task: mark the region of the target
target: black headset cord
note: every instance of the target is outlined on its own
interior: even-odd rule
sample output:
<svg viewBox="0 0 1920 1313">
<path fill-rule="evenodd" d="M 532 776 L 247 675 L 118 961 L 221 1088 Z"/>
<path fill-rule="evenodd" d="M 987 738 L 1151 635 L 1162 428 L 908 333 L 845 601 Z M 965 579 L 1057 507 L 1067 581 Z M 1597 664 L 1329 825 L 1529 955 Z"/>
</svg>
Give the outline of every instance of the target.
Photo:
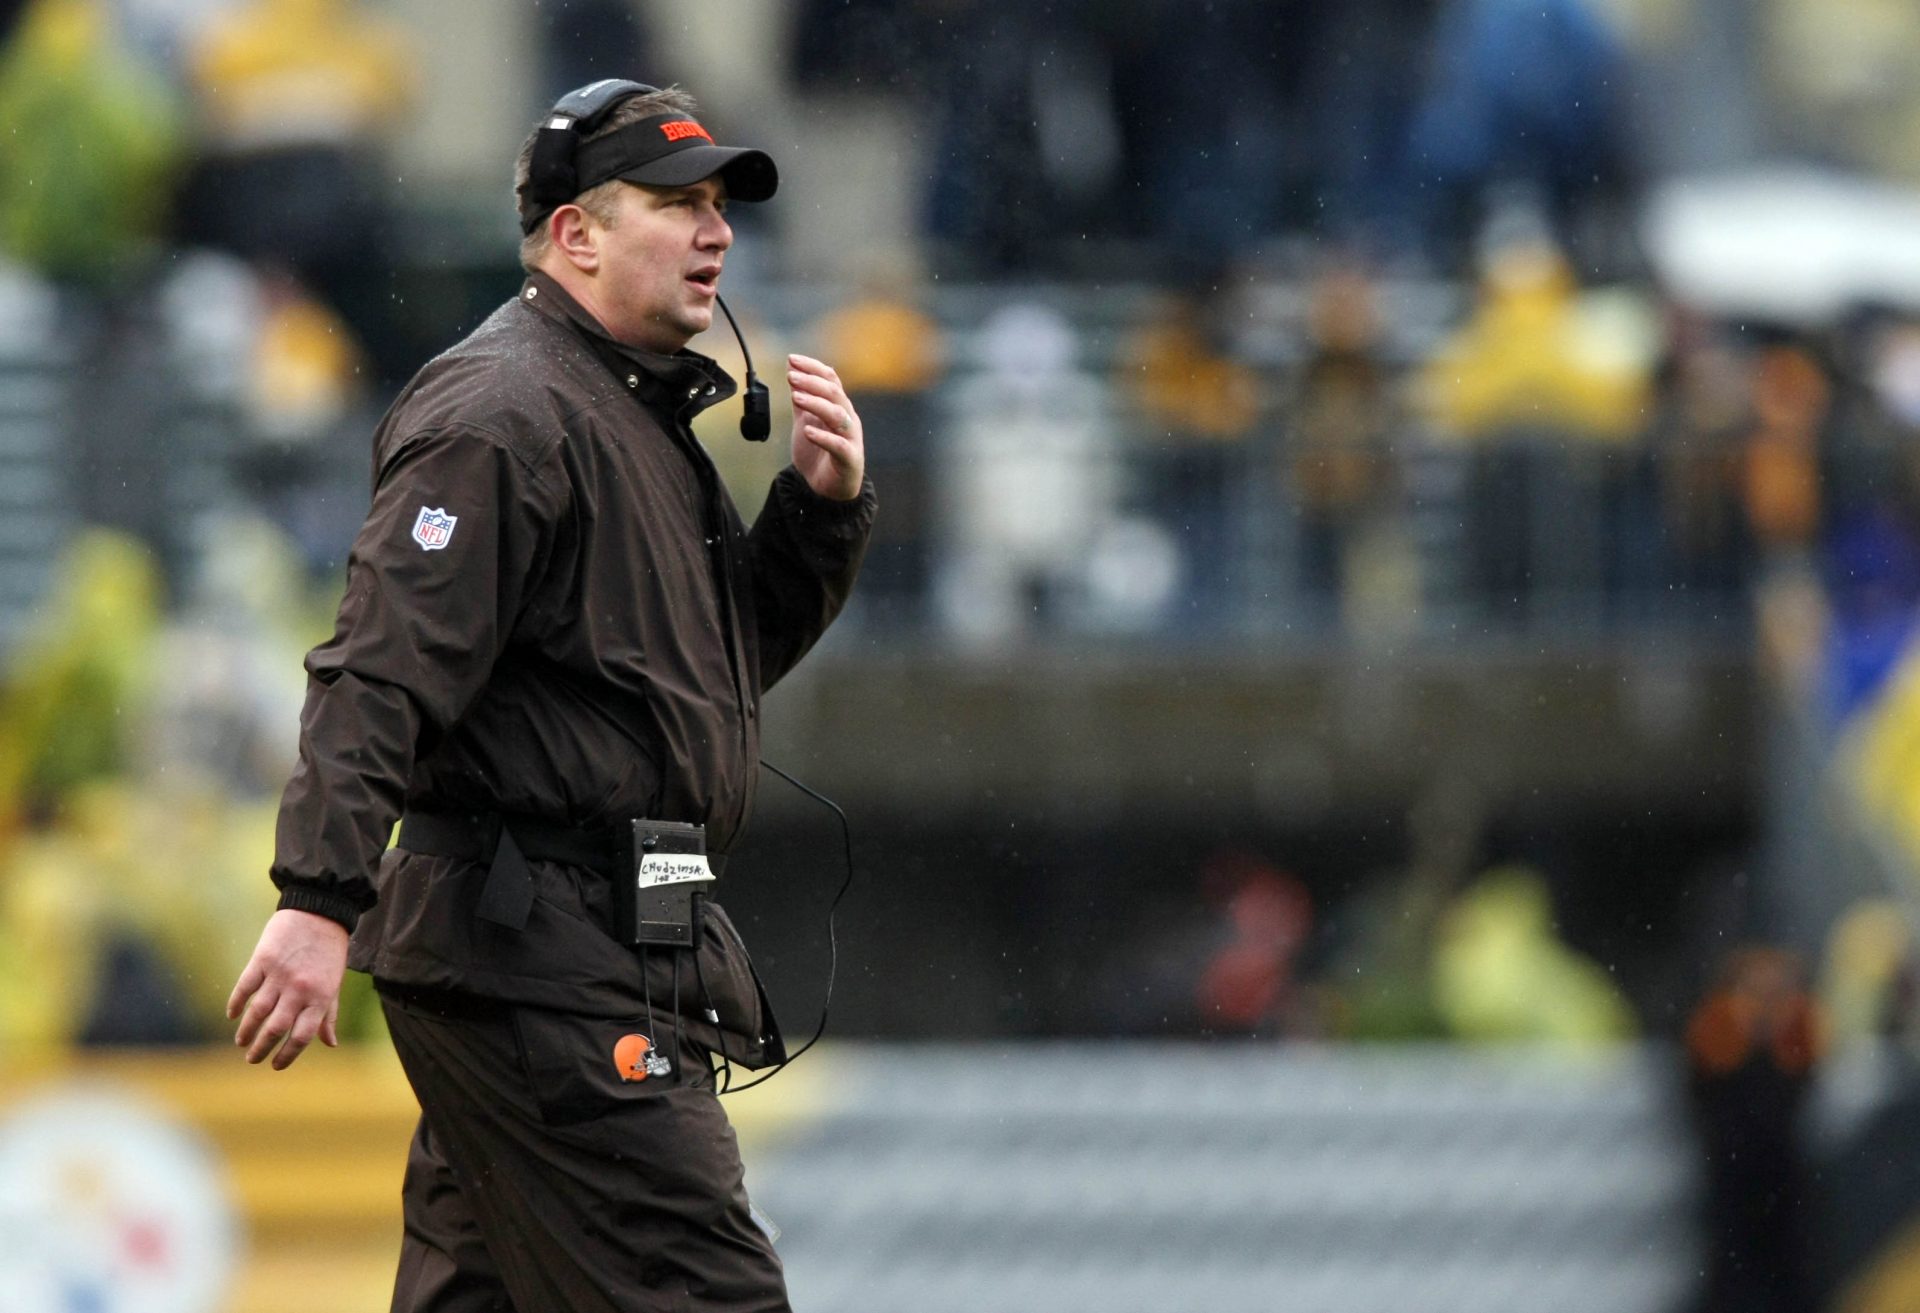
<svg viewBox="0 0 1920 1313">
<path fill-rule="evenodd" d="M 741 350 L 745 367 L 746 379 L 740 430 L 744 439 L 757 442 L 768 440 L 771 429 L 769 389 L 756 375 L 745 339 L 738 324 L 724 300 L 716 292 L 715 299 L 726 318 Z"/>
<path fill-rule="evenodd" d="M 845 875 L 829 906 L 827 922 L 829 947 L 829 973 L 818 1025 L 810 1038 L 770 1071 L 736 1088 L 730 1085 L 731 1065 L 728 1066 L 729 1087 L 721 1090 L 721 1094 L 742 1092 L 771 1079 L 812 1048 L 825 1032 L 837 971 L 836 915 L 854 880 L 854 866 L 850 822 L 840 806 L 778 767 L 762 759 L 759 764 L 802 792 L 830 809 L 838 818 L 842 831 Z"/>
<path fill-rule="evenodd" d="M 720 1028 L 720 1020 L 718 1012 L 714 1005 L 705 975 L 698 944 L 693 955 L 697 983 L 701 992 L 705 1018 L 713 1026 L 716 1045 L 714 1052 L 720 1060 L 721 1068 L 718 1078 L 717 1094 L 725 1094 L 731 1089 L 733 1078 L 732 1062 L 726 1048 L 726 1035 Z"/>
</svg>

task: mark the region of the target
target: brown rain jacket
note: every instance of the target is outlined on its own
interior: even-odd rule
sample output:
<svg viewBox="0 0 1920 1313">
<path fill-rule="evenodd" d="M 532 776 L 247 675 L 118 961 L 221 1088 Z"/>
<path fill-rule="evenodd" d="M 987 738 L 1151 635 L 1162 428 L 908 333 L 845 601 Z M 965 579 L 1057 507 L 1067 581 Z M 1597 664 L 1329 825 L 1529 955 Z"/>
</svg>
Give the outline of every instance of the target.
<svg viewBox="0 0 1920 1313">
<path fill-rule="evenodd" d="M 389 409 L 375 436 L 373 506 L 350 554 L 347 589 L 332 639 L 310 653 L 299 761 L 282 800 L 272 876 L 287 906 L 332 917 L 355 931 L 349 964 L 384 981 L 608 1015 L 627 1014 L 648 989 L 635 954 L 606 934 L 606 879 L 587 870 L 534 861 L 535 907 L 519 933 L 472 916 L 485 868 L 470 861 L 386 849 L 400 811 L 499 811 L 595 830 L 639 817 L 706 823 L 709 851 L 724 854 L 744 825 L 755 792 L 760 695 L 795 665 L 842 608 L 861 560 L 876 504 L 870 484 L 848 503 L 818 497 L 791 466 L 777 476 L 763 512 L 748 530 L 687 424 L 701 409 L 734 395 L 734 384 L 712 361 L 686 350 L 667 358 L 618 345 L 552 280 L 537 272 L 469 337 L 425 367 Z M 714 993 L 756 993 L 737 936 L 723 914 L 709 918 L 702 964 Z M 739 1029 L 752 1038 L 760 1026 L 742 1015 Z"/>
</svg>

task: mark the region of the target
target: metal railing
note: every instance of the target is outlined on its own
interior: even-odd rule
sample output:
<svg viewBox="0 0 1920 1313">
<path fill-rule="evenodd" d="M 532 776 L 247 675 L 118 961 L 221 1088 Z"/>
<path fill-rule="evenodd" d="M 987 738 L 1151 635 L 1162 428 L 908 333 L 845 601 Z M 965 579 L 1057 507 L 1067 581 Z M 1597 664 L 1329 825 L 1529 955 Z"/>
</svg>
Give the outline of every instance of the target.
<svg viewBox="0 0 1920 1313">
<path fill-rule="evenodd" d="M 1154 305 L 1146 289 L 974 289 L 941 290 L 928 307 L 948 347 L 942 379 L 921 392 L 861 392 L 884 510 L 848 623 L 879 643 L 1180 642 L 1608 642 L 1656 631 L 1682 642 L 1744 633 L 1746 547 L 1722 527 L 1739 522 L 1730 487 L 1705 506 L 1675 457 L 1648 444 L 1604 445 L 1544 429 L 1467 447 L 1437 440 L 1396 399 L 1394 423 L 1359 444 L 1333 446 L 1302 423 L 1296 385 L 1306 359 L 1305 294 L 1293 287 L 1251 296 L 1245 325 L 1227 352 L 1259 392 L 1245 423 L 1232 433 L 1192 434 L 1141 407 L 1127 377 L 1129 344 Z M 124 486 L 91 490 L 118 473 L 84 464 L 74 404 L 150 430 L 116 438 L 116 450 L 148 450 L 152 483 L 132 502 L 176 584 L 192 574 L 199 517 L 249 507 L 290 523 L 320 523 L 341 542 L 302 544 L 316 571 L 333 578 L 346 548 L 343 507 L 365 505 L 364 425 L 356 423 L 294 460 L 263 460 L 271 445 L 246 432 L 245 360 L 208 363 L 205 342 L 170 341 L 164 315 L 135 319 L 161 338 L 138 346 L 156 367 L 83 370 L 44 344 L 67 339 L 56 330 L 0 339 L 0 450 L 8 508 L 0 540 L 0 642 L 15 634 L 68 533 L 102 504 L 129 503 Z M 1391 290 L 1392 325 L 1376 345 L 1388 388 L 1396 393 L 1460 308 L 1459 288 L 1426 285 Z M 761 326 L 792 342 L 832 303 L 823 289 L 756 289 Z M 1054 334 L 1024 358 L 995 337 L 1011 308 L 1036 308 Z M 101 388 L 138 389 L 139 395 L 102 407 Z"/>
</svg>

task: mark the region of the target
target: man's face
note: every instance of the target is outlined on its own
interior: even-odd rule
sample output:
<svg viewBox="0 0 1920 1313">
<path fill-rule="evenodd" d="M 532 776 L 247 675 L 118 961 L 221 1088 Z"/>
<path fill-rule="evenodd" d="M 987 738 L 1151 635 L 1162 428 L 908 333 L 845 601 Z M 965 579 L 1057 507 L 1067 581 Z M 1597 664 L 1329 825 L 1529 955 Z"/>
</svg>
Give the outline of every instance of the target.
<svg viewBox="0 0 1920 1313">
<path fill-rule="evenodd" d="M 723 214 L 726 202 L 724 184 L 716 177 L 682 188 L 661 188 L 628 183 L 619 189 L 615 224 L 600 230 L 601 263 L 597 312 L 608 333 L 627 345 L 664 353 L 674 352 L 711 325 L 722 262 L 734 236 Z"/>
</svg>

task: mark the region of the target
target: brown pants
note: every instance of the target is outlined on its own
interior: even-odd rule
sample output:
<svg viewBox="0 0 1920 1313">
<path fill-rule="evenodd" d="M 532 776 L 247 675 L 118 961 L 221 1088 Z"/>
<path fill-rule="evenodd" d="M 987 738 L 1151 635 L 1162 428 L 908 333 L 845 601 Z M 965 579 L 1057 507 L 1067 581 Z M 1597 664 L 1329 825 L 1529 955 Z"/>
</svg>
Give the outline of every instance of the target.
<svg viewBox="0 0 1920 1313">
<path fill-rule="evenodd" d="M 517 1007 L 486 1010 L 382 993 L 394 1045 L 423 1109 L 402 1187 L 405 1229 L 392 1313 L 643 1313 L 720 1310 L 736 1313 L 789 1313 L 782 1268 L 767 1237 L 751 1217 L 736 1138 L 718 1101 L 705 1051 L 668 1033 L 650 1036 L 675 1059 L 675 1076 L 623 1083 L 612 1055 L 617 1041 L 645 1026 Z"/>
</svg>

